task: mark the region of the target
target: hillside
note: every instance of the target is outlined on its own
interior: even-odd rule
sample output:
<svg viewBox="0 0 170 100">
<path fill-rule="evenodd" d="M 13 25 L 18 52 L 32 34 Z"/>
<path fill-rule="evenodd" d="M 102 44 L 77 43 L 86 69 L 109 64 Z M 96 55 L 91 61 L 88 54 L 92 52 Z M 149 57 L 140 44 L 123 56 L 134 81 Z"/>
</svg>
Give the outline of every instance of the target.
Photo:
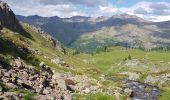
<svg viewBox="0 0 170 100">
<path fill-rule="evenodd" d="M 111 17 L 104 17 L 93 18 L 89 17 L 77 16 L 69 18 L 50 17 L 30 16 L 26 17 L 22 16 L 17 16 L 17 18 L 21 21 L 25 22 L 39 26 L 46 31 L 50 33 L 54 37 L 67 46 L 77 50 L 81 52 L 92 53 L 107 46 L 115 46 L 115 45 L 132 48 L 141 48 L 147 50 L 148 50 L 161 47 L 169 47 L 169 34 L 170 30 L 168 28 L 168 22 L 162 22 L 156 23 L 148 21 L 136 16 L 125 14 L 118 14 L 120 15 L 115 15 Z"/>
<path fill-rule="evenodd" d="M 15 15 L 6 3 L 0 1 L 0 5 L 4 6 L 0 6 L 0 9 L 3 8 L 2 12 L 7 12 L 1 17 L 4 19 L 8 14 L 14 16 L 8 18 L 8 20 L 0 20 L 1 24 L 0 37 L 0 95 L 0 99 L 11 100 L 35 100 L 33 99 L 42 100 L 52 99 L 57 100 L 71 100 L 78 93 L 82 94 L 87 93 L 90 91 L 96 94 L 100 91 L 101 86 L 97 84 L 97 80 L 92 77 L 98 76 L 98 73 L 93 73 L 93 71 L 87 73 L 86 72 L 87 70 L 96 69 L 91 65 L 85 63 L 79 59 L 73 56 L 70 51 L 64 48 L 58 41 L 53 39 L 49 34 L 34 26 L 30 25 L 26 23 L 20 23 L 15 19 Z M 101 94 L 103 96 L 110 97 L 107 95 Z M 110 98 L 114 98 L 111 95 Z M 83 73 L 87 74 L 82 75 Z M 15 27 L 12 25 L 16 25 Z M 10 25 L 7 24 L 10 23 Z"/>
</svg>

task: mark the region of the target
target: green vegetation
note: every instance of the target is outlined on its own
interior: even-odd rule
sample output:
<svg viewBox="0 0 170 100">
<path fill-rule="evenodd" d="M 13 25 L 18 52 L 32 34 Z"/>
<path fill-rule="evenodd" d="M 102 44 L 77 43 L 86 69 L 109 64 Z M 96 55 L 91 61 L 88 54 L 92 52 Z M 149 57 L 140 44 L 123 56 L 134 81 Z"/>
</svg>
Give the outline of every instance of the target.
<svg viewBox="0 0 170 100">
<path fill-rule="evenodd" d="M 114 97 L 109 95 L 105 95 L 101 93 L 96 93 L 98 94 L 94 94 L 80 95 L 76 95 L 74 100 L 115 100 L 115 98 Z"/>
<path fill-rule="evenodd" d="M 170 90 L 167 91 L 162 93 L 162 97 L 161 95 L 160 100 L 170 100 Z"/>
<path fill-rule="evenodd" d="M 20 89 L 12 89 L 7 87 L 7 86 L 2 83 L 0 83 L 0 88 L 2 88 L 2 91 L 5 92 L 9 91 L 10 92 L 14 92 L 18 93 L 23 94 L 24 98 L 23 96 L 24 100 L 35 100 L 34 96 L 35 98 L 35 94 L 29 91 Z"/>
</svg>

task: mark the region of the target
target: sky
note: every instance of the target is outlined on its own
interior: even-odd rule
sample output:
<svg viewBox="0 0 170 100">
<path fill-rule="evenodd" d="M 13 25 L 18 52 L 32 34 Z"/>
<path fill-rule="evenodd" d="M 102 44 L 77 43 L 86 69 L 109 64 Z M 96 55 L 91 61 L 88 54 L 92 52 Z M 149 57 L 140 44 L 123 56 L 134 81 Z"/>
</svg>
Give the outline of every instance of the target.
<svg viewBox="0 0 170 100">
<path fill-rule="evenodd" d="M 165 21 L 170 20 L 170 0 L 3 0 L 5 1 L 9 4 L 12 10 L 18 15 L 22 15 L 26 16 L 33 15 L 37 15 L 47 17 L 54 16 L 58 16 L 64 18 L 64 17 L 79 16 L 88 16 L 92 17 L 105 16 L 112 16 L 116 14 L 126 13 L 131 15 L 135 15 L 143 18 L 147 20 L 158 22 L 159 21 Z"/>
</svg>

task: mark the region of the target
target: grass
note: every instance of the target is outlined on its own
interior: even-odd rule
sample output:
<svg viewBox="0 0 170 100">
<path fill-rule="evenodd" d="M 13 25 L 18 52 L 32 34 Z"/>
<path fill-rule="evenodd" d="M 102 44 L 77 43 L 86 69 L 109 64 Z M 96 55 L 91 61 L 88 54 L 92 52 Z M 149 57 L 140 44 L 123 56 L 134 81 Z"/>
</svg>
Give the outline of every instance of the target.
<svg viewBox="0 0 170 100">
<path fill-rule="evenodd" d="M 74 99 L 75 100 L 115 100 L 115 97 L 114 97 L 110 95 L 105 95 L 101 93 L 96 93 L 98 94 L 94 94 L 80 95 L 76 95 Z"/>
<path fill-rule="evenodd" d="M 162 97 L 161 95 L 160 100 L 170 100 L 170 90 L 167 91 L 162 93 Z"/>
<path fill-rule="evenodd" d="M 34 96 L 35 98 L 35 94 L 27 90 L 19 89 L 13 89 L 8 87 L 4 84 L 0 82 L 0 87 L 2 88 L 3 92 L 9 92 L 7 91 L 12 92 L 14 92 L 19 94 L 23 94 L 23 99 L 26 100 L 35 100 Z"/>
</svg>

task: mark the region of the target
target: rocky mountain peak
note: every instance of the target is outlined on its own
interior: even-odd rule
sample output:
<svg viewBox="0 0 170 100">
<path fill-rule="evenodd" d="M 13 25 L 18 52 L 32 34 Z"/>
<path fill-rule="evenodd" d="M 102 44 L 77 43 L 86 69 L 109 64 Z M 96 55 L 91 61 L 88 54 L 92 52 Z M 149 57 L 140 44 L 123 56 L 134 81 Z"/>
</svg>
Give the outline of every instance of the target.
<svg viewBox="0 0 170 100">
<path fill-rule="evenodd" d="M 14 31 L 17 31 L 18 32 L 22 30 L 22 28 L 15 16 L 15 15 L 11 9 L 10 8 L 8 4 L 0 0 L 0 24 L 2 27 L 6 27 Z"/>
<path fill-rule="evenodd" d="M 136 21 L 140 23 L 145 23 L 149 21 L 144 20 L 144 19 L 139 17 L 135 15 L 131 15 L 124 13 L 120 14 L 117 14 L 112 16 L 111 19 L 118 19 L 127 20 L 131 20 Z"/>
</svg>

